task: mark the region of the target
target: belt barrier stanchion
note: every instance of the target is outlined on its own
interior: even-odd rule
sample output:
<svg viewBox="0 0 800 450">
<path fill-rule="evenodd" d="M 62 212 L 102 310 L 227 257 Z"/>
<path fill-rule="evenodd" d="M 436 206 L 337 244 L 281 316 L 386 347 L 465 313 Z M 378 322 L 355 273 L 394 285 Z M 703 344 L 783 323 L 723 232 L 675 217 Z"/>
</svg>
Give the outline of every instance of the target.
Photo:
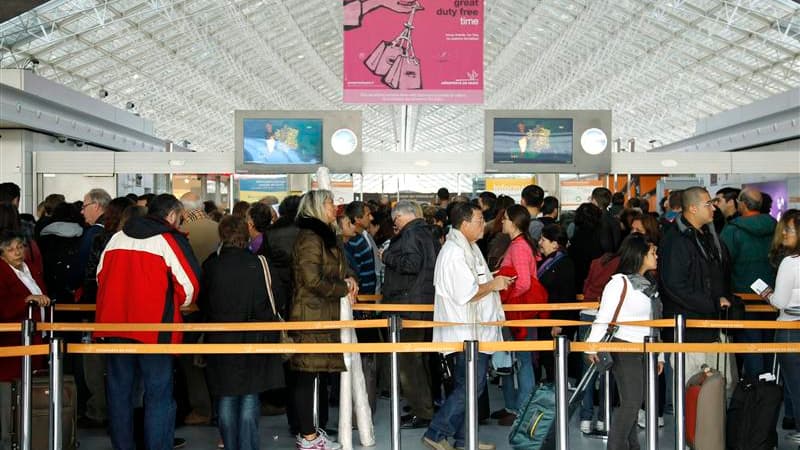
<svg viewBox="0 0 800 450">
<path fill-rule="evenodd" d="M 49 418 L 50 444 L 50 450 L 61 450 L 63 445 L 62 422 L 63 390 L 63 361 L 64 343 L 62 338 L 53 338 L 50 343 L 50 382 L 49 386 L 50 392 Z"/>
<path fill-rule="evenodd" d="M 556 399 L 556 448 L 560 450 L 569 450 L 568 437 L 568 382 L 567 378 L 568 374 L 568 362 L 569 342 L 566 336 L 560 335 L 555 338 L 555 377 Z"/>
<path fill-rule="evenodd" d="M 658 428 L 657 419 L 657 407 L 658 409 L 657 394 L 658 377 L 657 368 L 657 355 L 655 352 L 645 353 L 647 370 L 645 407 L 646 415 L 646 447 L 650 450 L 658 450 L 658 445 L 657 432 Z M 655 342 L 655 338 L 648 335 L 645 339 L 645 343 L 649 344 Z"/>
<path fill-rule="evenodd" d="M 391 383 L 391 450 L 401 450 L 400 421 L 400 389 L 399 370 L 398 353 L 393 351 L 390 355 Z M 395 314 L 390 316 L 389 323 L 390 338 L 391 342 L 395 344 L 400 342 L 400 332 L 402 325 L 402 320 L 399 315 Z"/>
<path fill-rule="evenodd" d="M 479 362 L 478 341 L 471 340 L 464 342 L 464 353 L 466 368 L 466 410 L 465 421 L 465 450 L 478 450 L 479 446 L 478 431 L 478 377 L 486 375 L 478 373 Z"/>
<path fill-rule="evenodd" d="M 21 393 L 21 405 L 22 409 L 21 414 L 20 441 L 19 443 L 21 450 L 31 450 L 32 414 L 32 355 L 26 355 L 22 357 L 22 371 L 20 391 Z M 35 323 L 33 319 L 33 306 L 28 304 L 28 317 L 22 321 L 22 345 L 27 346 L 31 346 L 33 342 L 33 338 L 35 331 Z"/>
<path fill-rule="evenodd" d="M 685 401 L 686 397 L 686 354 L 682 352 L 673 353 L 675 363 L 673 368 L 674 386 L 674 407 L 675 429 L 675 450 L 685 450 L 686 435 L 685 420 L 686 405 Z M 684 316 L 680 314 L 676 316 L 676 321 L 674 334 L 676 343 L 684 344 L 685 336 L 686 324 Z"/>
<path fill-rule="evenodd" d="M 604 406 L 603 404 L 604 412 L 604 421 L 602 434 L 604 438 L 607 438 L 610 428 L 612 412 L 612 394 L 611 371 L 610 369 L 602 373 L 603 378 L 604 396 Z"/>
<path fill-rule="evenodd" d="M 318 372 L 314 377 L 313 392 L 314 398 L 312 406 L 312 419 L 316 430 L 317 429 L 321 428 L 319 420 L 320 400 L 320 380 Z"/>
</svg>

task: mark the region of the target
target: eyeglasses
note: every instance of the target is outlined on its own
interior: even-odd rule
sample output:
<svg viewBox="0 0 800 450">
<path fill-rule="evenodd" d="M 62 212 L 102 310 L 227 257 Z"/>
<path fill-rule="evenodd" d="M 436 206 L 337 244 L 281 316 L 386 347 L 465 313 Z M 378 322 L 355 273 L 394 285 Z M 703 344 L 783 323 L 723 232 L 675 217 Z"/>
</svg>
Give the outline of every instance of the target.
<svg viewBox="0 0 800 450">
<path fill-rule="evenodd" d="M 785 227 L 782 229 L 782 233 L 785 234 L 795 234 L 797 233 L 797 229 L 793 227 Z"/>
<path fill-rule="evenodd" d="M 709 208 L 714 208 L 715 206 L 715 200 L 711 200 L 700 204 L 700 206 L 703 206 Z"/>
<path fill-rule="evenodd" d="M 85 210 L 88 206 L 93 205 L 98 203 L 96 202 L 91 202 L 83 204 L 81 210 Z"/>
</svg>

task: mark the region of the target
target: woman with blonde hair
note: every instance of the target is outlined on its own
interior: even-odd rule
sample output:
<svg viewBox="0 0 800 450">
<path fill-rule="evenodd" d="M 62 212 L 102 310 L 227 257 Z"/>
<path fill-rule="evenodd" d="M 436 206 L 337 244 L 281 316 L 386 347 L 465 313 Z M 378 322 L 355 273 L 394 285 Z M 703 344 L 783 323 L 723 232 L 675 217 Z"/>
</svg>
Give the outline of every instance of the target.
<svg viewBox="0 0 800 450">
<path fill-rule="evenodd" d="M 306 193 L 300 203 L 297 218 L 298 233 L 293 252 L 294 291 L 290 317 L 290 321 L 324 321 L 339 320 L 340 298 L 347 295 L 353 302 L 358 292 L 358 284 L 349 269 L 341 243 L 336 234 L 336 210 L 331 192 L 327 190 L 317 190 Z M 322 450 L 342 448 L 339 444 L 332 442 L 324 431 L 324 419 L 327 415 L 327 374 L 346 371 L 343 356 L 337 353 L 327 354 L 293 354 L 288 363 L 293 373 L 291 401 L 293 402 L 300 428 L 296 441 L 296 448 Z M 296 343 L 335 343 L 340 341 L 338 330 L 293 331 L 292 335 Z M 313 420 L 314 391 L 315 379 L 319 379 L 319 412 L 320 422 L 317 427 Z"/>
</svg>

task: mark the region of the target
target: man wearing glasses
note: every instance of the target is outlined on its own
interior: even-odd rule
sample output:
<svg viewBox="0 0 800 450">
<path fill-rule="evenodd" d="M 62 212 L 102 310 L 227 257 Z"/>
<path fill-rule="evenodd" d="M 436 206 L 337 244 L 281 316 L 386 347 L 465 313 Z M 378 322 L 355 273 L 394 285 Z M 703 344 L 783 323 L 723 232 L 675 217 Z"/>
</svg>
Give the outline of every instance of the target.
<svg viewBox="0 0 800 450">
<path fill-rule="evenodd" d="M 70 278 L 71 285 L 76 288 L 82 284 L 95 236 L 103 230 L 104 226 L 104 212 L 111 200 L 110 195 L 104 189 L 96 188 L 89 191 L 84 197 L 81 212 L 86 222 L 90 227 L 84 231 L 82 239 L 80 244 L 77 263 L 73 269 Z"/>
<path fill-rule="evenodd" d="M 686 319 L 700 319 L 715 320 L 720 318 L 720 312 L 730 307 L 732 297 L 729 275 L 729 258 L 727 249 L 718 237 L 712 224 L 715 208 L 712 199 L 705 188 L 697 186 L 684 190 L 681 195 L 682 214 L 675 222 L 676 226 L 670 228 L 659 248 L 658 270 L 660 279 L 665 319 L 682 313 Z M 717 367 L 716 353 L 686 353 L 686 372 L 688 376 L 700 371 L 703 364 Z M 711 343 L 719 341 L 719 329 L 705 329 L 691 328 L 686 330 L 686 342 Z M 673 328 L 666 328 L 662 332 L 665 341 L 669 342 L 673 335 Z M 728 380 L 737 379 L 732 372 L 728 372 Z"/>
</svg>

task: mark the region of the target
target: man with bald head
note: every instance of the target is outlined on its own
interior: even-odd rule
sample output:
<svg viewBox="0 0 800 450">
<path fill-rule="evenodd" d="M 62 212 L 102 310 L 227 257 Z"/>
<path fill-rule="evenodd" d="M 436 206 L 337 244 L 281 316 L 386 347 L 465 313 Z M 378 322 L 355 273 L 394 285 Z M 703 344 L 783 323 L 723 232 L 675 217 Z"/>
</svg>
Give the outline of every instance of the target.
<svg viewBox="0 0 800 450">
<path fill-rule="evenodd" d="M 751 284 L 759 278 L 773 287 L 776 275 L 768 259 L 776 222 L 770 215 L 760 213 L 762 202 L 762 194 L 756 189 L 748 188 L 741 191 L 737 200 L 739 216 L 728 223 L 721 232 L 721 239 L 730 251 L 732 272 L 732 286 L 734 292 L 749 292 Z M 756 377 L 760 374 L 772 370 L 772 355 L 764 354 L 746 354 L 742 356 L 744 374 L 748 377 Z M 738 342 L 771 342 L 773 339 L 769 330 L 738 330 L 735 337 Z M 745 319 L 765 319 L 753 313 L 748 313 Z"/>
</svg>

